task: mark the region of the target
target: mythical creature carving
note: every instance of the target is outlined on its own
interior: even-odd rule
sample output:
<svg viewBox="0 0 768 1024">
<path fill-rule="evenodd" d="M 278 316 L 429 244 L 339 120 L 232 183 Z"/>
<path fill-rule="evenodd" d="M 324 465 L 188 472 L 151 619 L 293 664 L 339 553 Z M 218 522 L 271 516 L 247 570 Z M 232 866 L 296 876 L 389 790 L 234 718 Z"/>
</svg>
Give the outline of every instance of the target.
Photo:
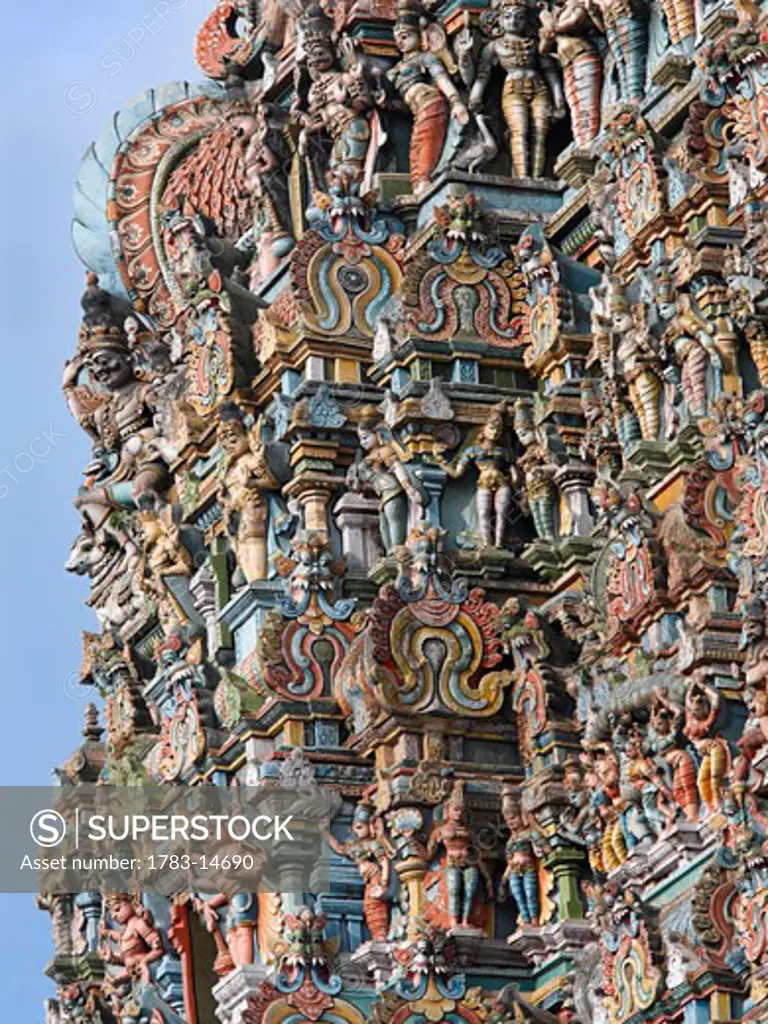
<svg viewBox="0 0 768 1024">
<path fill-rule="evenodd" d="M 521 275 L 508 253 L 493 240 L 494 218 L 483 210 L 481 201 L 464 187 L 457 185 L 446 190 L 446 203 L 435 207 L 432 213 L 437 229 L 425 250 L 419 250 L 406 262 L 403 285 L 403 322 L 396 331 L 400 341 L 415 335 L 436 341 L 479 336 L 491 344 L 511 348 L 523 341 L 525 318 L 525 285 Z"/>
<path fill-rule="evenodd" d="M 356 601 L 352 598 L 338 598 L 337 589 L 345 568 L 344 560 L 333 559 L 327 537 L 321 534 L 312 533 L 294 538 L 291 556 L 278 555 L 275 561 L 285 589 L 277 609 L 266 614 L 257 649 L 261 676 L 268 691 L 286 699 L 310 701 L 328 693 L 352 641 L 360 627 L 359 616 L 355 613 Z"/>
</svg>

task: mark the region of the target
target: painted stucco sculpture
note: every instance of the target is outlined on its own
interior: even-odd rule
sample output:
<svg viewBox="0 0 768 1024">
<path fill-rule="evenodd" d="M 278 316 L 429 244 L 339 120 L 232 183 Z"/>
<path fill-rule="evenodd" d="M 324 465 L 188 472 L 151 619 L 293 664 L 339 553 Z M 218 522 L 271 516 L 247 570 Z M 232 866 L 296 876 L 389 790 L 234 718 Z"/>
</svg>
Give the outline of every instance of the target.
<svg viewBox="0 0 768 1024">
<path fill-rule="evenodd" d="M 219 1 L 203 23 L 195 52 L 207 83 L 152 90 L 118 114 L 86 155 L 76 190 L 75 245 L 87 268 L 82 327 L 64 376 L 65 400 L 95 447 L 83 480 L 72 483 L 81 525 L 65 567 L 89 580 L 94 629 L 83 636 L 82 682 L 93 691 L 80 744 L 56 772 L 63 784 L 273 786 L 332 796 L 330 892 L 107 893 L 42 894 L 54 941 L 46 1024 L 210 1024 L 442 1024 L 696 1024 L 768 1020 L 768 647 L 768 289 L 766 111 L 768 14 L 757 4 L 652 0 L 496 0 L 490 5 L 351 0 L 331 6 Z"/>
</svg>

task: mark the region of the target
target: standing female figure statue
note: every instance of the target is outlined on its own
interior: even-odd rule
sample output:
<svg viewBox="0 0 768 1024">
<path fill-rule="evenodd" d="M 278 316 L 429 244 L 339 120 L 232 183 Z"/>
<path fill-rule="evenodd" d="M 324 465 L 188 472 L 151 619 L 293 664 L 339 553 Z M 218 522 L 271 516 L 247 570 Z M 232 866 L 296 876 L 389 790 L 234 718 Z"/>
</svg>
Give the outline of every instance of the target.
<svg viewBox="0 0 768 1024">
<path fill-rule="evenodd" d="M 394 30 L 394 40 L 403 58 L 386 73 L 386 78 L 399 93 L 414 118 L 410 148 L 410 172 L 413 191 L 416 196 L 425 189 L 441 157 L 451 116 L 463 127 L 469 120 L 469 113 L 450 75 L 454 67 L 442 26 L 427 21 L 426 13 L 418 0 L 400 0 Z"/>
<path fill-rule="evenodd" d="M 440 467 L 453 479 L 461 478 L 473 463 L 478 471 L 476 498 L 476 510 L 480 535 L 483 546 L 502 548 L 504 541 L 505 527 L 513 498 L 513 487 L 519 482 L 513 465 L 511 449 L 504 439 L 505 429 L 504 403 L 492 409 L 485 424 L 472 434 L 454 462 L 448 462 L 438 449 L 433 450 L 433 456 Z"/>
</svg>

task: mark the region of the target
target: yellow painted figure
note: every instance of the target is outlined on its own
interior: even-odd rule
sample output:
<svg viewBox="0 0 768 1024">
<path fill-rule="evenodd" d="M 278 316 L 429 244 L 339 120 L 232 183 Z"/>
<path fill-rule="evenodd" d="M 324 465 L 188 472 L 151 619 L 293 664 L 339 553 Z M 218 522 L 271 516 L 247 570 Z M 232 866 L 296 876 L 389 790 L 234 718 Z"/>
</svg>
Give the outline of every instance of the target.
<svg viewBox="0 0 768 1024">
<path fill-rule="evenodd" d="M 231 533 L 239 566 L 248 582 L 267 578 L 267 547 L 268 505 L 262 491 L 280 489 L 267 464 L 264 447 L 252 433 L 247 430 L 237 406 L 231 405 L 222 409 L 218 435 L 220 444 L 224 452 L 222 501 L 226 520 Z"/>
<path fill-rule="evenodd" d="M 730 755 L 726 739 L 712 735 L 720 707 L 720 696 L 712 687 L 700 682 L 695 682 L 687 691 L 685 702 L 686 723 L 683 732 L 695 747 L 701 761 L 697 779 L 700 796 L 703 803 L 710 812 L 716 811 L 720 806 L 724 780 L 730 765 Z"/>
</svg>

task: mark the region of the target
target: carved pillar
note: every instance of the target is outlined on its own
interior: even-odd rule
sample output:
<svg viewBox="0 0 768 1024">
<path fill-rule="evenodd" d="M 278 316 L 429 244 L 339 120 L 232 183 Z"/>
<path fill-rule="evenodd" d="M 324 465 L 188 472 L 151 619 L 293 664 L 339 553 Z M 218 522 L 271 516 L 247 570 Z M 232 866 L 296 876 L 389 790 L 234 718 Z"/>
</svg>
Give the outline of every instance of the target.
<svg viewBox="0 0 768 1024">
<path fill-rule="evenodd" d="M 311 831 L 313 826 L 295 818 L 291 825 L 293 841 L 276 843 L 272 852 L 273 860 L 278 876 L 277 889 L 281 896 L 283 913 L 295 913 L 299 907 L 312 903 L 310 893 L 320 888 L 313 880 L 312 873 L 314 868 L 318 866 L 316 845 L 305 831 L 305 837 L 299 836 L 302 830 Z"/>
<path fill-rule="evenodd" d="M 379 500 L 351 492 L 346 492 L 336 503 L 333 508 L 334 517 L 342 536 L 342 547 L 349 569 L 367 571 L 381 557 L 382 551 L 379 536 Z"/>
<path fill-rule="evenodd" d="M 219 627 L 217 619 L 216 582 L 213 569 L 207 561 L 190 579 L 189 584 L 195 607 L 202 617 L 206 625 L 208 650 L 215 652 L 219 645 Z"/>
<path fill-rule="evenodd" d="M 589 467 L 582 465 L 566 465 L 555 475 L 555 481 L 570 513 L 570 527 L 568 532 L 569 536 L 586 537 L 590 535 L 594 524 L 593 516 L 591 511 L 589 493 L 594 480 L 594 471 Z"/>
<path fill-rule="evenodd" d="M 182 966 L 179 960 L 166 956 L 159 963 L 155 976 L 156 985 L 162 999 L 174 1010 L 178 1013 L 184 1012 L 185 1002 Z"/>
<path fill-rule="evenodd" d="M 581 919 L 584 915 L 584 909 L 578 893 L 578 881 L 580 869 L 583 863 L 583 855 L 579 850 L 564 848 L 559 850 L 546 860 L 545 867 L 552 871 L 557 887 L 557 893 L 558 911 L 560 920 L 573 919 Z"/>
<path fill-rule="evenodd" d="M 419 465 L 414 468 L 414 474 L 425 489 L 429 498 L 429 503 L 424 509 L 424 515 L 429 524 L 435 526 L 440 526 L 440 502 L 447 478 L 446 472 L 436 467 Z M 416 523 L 410 523 L 412 528 Z"/>
<path fill-rule="evenodd" d="M 419 857 L 410 857 L 397 863 L 395 869 L 401 882 L 407 889 L 409 898 L 408 903 L 409 912 L 408 916 L 407 935 L 409 939 L 419 938 L 419 920 L 423 917 L 424 907 L 424 880 L 427 869 L 427 863 Z"/>
<path fill-rule="evenodd" d="M 98 939 L 99 925 L 102 915 L 102 897 L 101 893 L 90 891 L 78 895 L 75 902 L 77 907 L 82 911 L 84 922 L 84 935 L 89 953 L 98 951 Z"/>
<path fill-rule="evenodd" d="M 195 986 L 193 958 L 189 922 L 189 906 L 185 904 L 174 903 L 171 907 L 171 924 L 168 934 L 180 959 L 184 997 L 184 1012 L 186 1020 L 191 1024 L 198 1024 L 197 1003 L 195 996 Z"/>
<path fill-rule="evenodd" d="M 218 612 L 228 604 L 230 596 L 230 590 L 227 551 L 226 538 L 222 537 L 217 537 L 212 540 L 210 558 L 215 588 L 216 603 Z M 230 650 L 233 646 L 233 638 L 229 627 L 223 623 L 217 621 L 215 643 L 209 650 L 210 655 L 222 648 Z"/>
<path fill-rule="evenodd" d="M 286 497 L 295 498 L 302 510 L 304 527 L 308 533 L 315 532 L 327 537 L 329 533 L 329 507 L 331 493 L 345 486 L 343 478 L 323 473 L 302 473 L 294 478 L 284 489 Z"/>
</svg>

